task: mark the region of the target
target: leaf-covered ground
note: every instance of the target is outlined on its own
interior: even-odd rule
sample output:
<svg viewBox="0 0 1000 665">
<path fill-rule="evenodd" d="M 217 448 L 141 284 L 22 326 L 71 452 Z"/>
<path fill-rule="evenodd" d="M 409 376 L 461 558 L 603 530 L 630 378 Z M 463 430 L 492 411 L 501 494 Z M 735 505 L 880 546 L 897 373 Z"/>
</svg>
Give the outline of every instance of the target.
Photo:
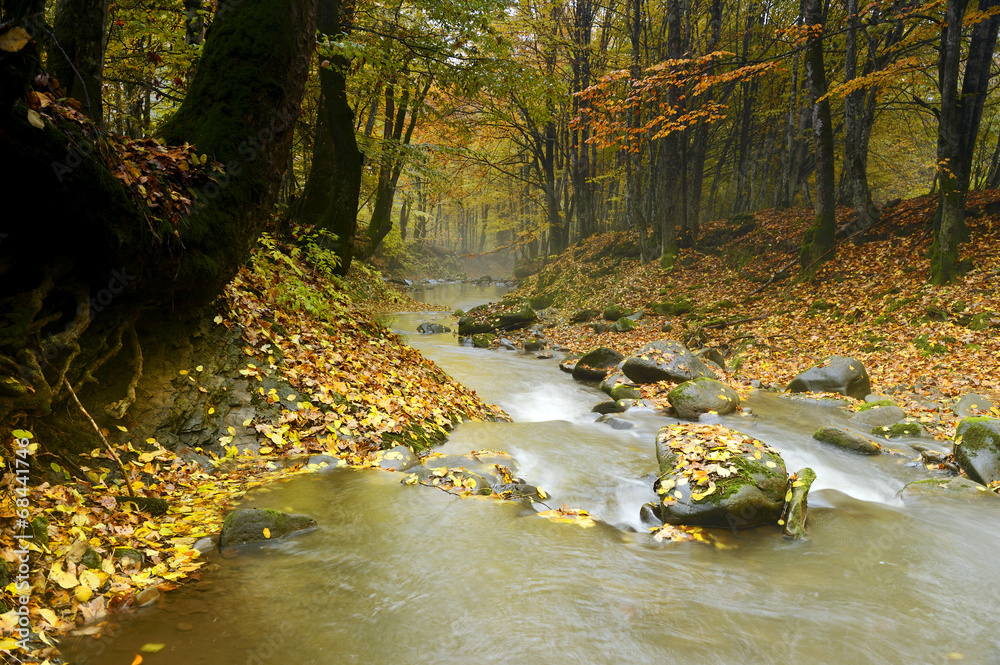
<svg viewBox="0 0 1000 665">
<path fill-rule="evenodd" d="M 294 249 L 265 236 L 250 266 L 235 278 L 217 304 L 216 324 L 242 331 L 246 366 L 239 372 L 253 382 L 265 367 L 278 373 L 295 390 L 286 394 L 258 389 L 263 400 L 282 405 L 278 418 L 243 423 L 261 433 L 262 447 L 249 453 L 230 446 L 211 472 L 186 462 L 154 440 L 133 441 L 120 451 L 138 496 L 167 499 L 169 511 L 157 517 L 113 496 L 126 494 L 108 452 L 98 448 L 78 461 L 93 482 L 44 483 L 22 489 L 17 464 L 32 461 L 39 445 L 26 429 L 15 433 L 30 446 L 24 450 L 13 436 L 2 442 L 0 492 L 0 574 L 0 647 L 18 662 L 39 662 L 59 656 L 54 638 L 67 633 L 100 636 L 110 615 L 152 602 L 184 580 L 199 577 L 203 563 L 194 545 L 199 538 L 219 532 L 225 513 L 237 499 L 254 487 L 316 470 L 305 463 L 308 455 L 320 452 L 339 457 L 338 465 L 378 467 L 384 448 L 402 442 L 420 451 L 437 442 L 461 419 L 506 419 L 506 415 L 454 380 L 376 321 L 375 312 L 421 307 L 385 287 L 379 275 L 359 265 L 350 280 L 339 280 L 323 267 L 329 256 L 312 243 Z M 16 639 L 18 597 L 27 595 L 32 638 L 23 650 Z M 20 522 L 18 512 L 25 505 L 38 537 L 22 541 L 16 537 L 32 529 Z M 30 551 L 27 575 L 17 579 L 21 547 Z M 201 372 L 201 367 L 178 368 L 180 376 Z"/>
<path fill-rule="evenodd" d="M 781 387 L 797 374 L 834 353 L 861 359 L 871 376 L 873 391 L 889 394 L 911 415 L 920 418 L 940 437 L 952 436 L 956 419 L 949 406 L 955 397 L 975 391 L 1000 404 L 1000 191 L 974 192 L 969 200 L 969 239 L 960 248 L 970 270 L 952 284 L 939 287 L 927 284 L 930 235 L 926 229 L 937 202 L 932 196 L 905 201 L 888 210 L 863 244 L 855 244 L 860 235 L 839 244 L 835 259 L 822 265 L 811 281 L 798 281 L 798 264 L 773 277 L 794 260 L 804 231 L 811 224 L 812 210 L 768 211 L 705 224 L 693 248 L 683 249 L 673 269 L 663 270 L 658 261 L 641 264 L 633 240 L 625 233 L 599 235 L 566 251 L 525 282 L 512 297 L 552 296 L 555 307 L 542 334 L 551 342 L 583 353 L 602 344 L 628 353 L 655 339 L 678 339 L 692 347 L 717 346 L 726 354 L 731 384 L 745 394 L 754 380 Z M 649 303 L 674 303 L 685 314 L 643 317 L 633 333 L 595 333 L 589 322 L 570 324 L 572 313 L 588 307 L 601 312 L 611 303 L 649 312 Z M 664 404 L 669 385 L 644 386 L 644 394 Z M 849 223 L 851 210 L 839 210 L 840 224 Z"/>
</svg>

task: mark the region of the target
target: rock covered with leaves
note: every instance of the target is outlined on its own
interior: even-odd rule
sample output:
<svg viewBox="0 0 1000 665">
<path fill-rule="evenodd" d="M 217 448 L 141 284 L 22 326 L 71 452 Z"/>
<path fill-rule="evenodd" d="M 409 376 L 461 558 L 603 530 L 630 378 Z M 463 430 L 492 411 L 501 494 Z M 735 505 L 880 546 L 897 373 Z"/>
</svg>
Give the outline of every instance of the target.
<svg viewBox="0 0 1000 665">
<path fill-rule="evenodd" d="M 745 528 L 778 522 L 785 506 L 788 478 L 784 463 L 778 451 L 746 434 L 717 425 L 679 424 L 662 427 L 656 438 L 656 452 L 661 475 L 653 486 L 659 497 L 660 519 L 667 524 L 738 528 Z"/>
<path fill-rule="evenodd" d="M 661 381 L 683 382 L 702 377 L 717 379 L 717 375 L 699 358 L 693 354 L 680 342 L 668 340 L 650 342 L 626 359 L 622 367 L 623 373 L 631 380 L 639 384 L 655 383 Z"/>
</svg>

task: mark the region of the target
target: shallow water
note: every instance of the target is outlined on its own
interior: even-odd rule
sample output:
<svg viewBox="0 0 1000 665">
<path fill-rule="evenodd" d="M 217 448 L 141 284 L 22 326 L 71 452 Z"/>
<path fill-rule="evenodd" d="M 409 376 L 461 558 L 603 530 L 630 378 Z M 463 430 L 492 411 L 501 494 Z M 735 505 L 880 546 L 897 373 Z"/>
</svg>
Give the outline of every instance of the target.
<svg viewBox="0 0 1000 665">
<path fill-rule="evenodd" d="M 936 499 L 903 505 L 895 496 L 905 482 L 926 476 L 920 468 L 905 465 L 918 455 L 904 443 L 893 444 L 902 454 L 865 458 L 826 448 L 810 438 L 817 426 L 847 421 L 841 410 L 756 393 L 746 404 L 755 416 L 732 416 L 723 421 L 779 448 L 791 472 L 808 464 L 816 471 L 807 541 L 790 542 L 775 527 L 720 534 L 725 550 L 697 543 L 657 544 L 639 530 L 638 508 L 652 497 L 655 431 L 670 420 L 650 414 L 625 414 L 637 427 L 621 432 L 596 422 L 590 406 L 605 399 L 598 389 L 577 383 L 557 368 L 557 360 L 538 360 L 533 354 L 463 348 L 452 334 L 411 335 L 422 320 L 454 325 L 445 313 L 395 315 L 390 325 L 408 335 L 412 345 L 515 418 L 515 422 L 461 424 L 442 450 L 503 449 L 519 460 L 521 477 L 544 488 L 556 502 L 587 509 L 607 522 L 590 529 L 544 521 L 519 505 L 455 497 L 429 488 L 400 485 L 400 474 L 344 469 L 303 477 L 251 494 L 246 504 L 312 514 L 320 528 L 233 558 L 219 558 L 203 582 L 168 595 L 159 609 L 129 616 L 117 639 L 80 638 L 70 645 L 77 662 L 128 663 L 145 643 L 165 644 L 159 653 L 144 653 L 144 664 L 345 663 L 649 663 L 930 663 L 1000 663 L 1000 636 L 995 632 L 1000 576 L 1000 531 L 994 502 Z M 440 284 L 419 298 L 463 308 L 499 297 L 500 290 Z"/>
</svg>

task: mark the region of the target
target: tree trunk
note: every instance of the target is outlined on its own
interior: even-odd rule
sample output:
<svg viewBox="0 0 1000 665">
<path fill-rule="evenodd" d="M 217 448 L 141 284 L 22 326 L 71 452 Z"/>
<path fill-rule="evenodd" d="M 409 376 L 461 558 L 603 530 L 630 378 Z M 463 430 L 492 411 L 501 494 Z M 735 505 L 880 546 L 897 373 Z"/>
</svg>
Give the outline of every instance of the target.
<svg viewBox="0 0 1000 665">
<path fill-rule="evenodd" d="M 638 110 L 630 104 L 627 111 L 627 121 L 629 132 L 626 142 L 624 208 L 626 225 L 635 228 L 642 262 L 650 260 L 648 244 L 648 226 L 640 211 L 637 188 L 638 176 L 638 162 L 637 141 L 633 135 L 639 126 Z M 641 0 L 629 0 L 630 16 L 631 65 L 630 72 L 632 82 L 637 82 L 641 76 L 640 59 L 640 40 L 642 20 Z"/>
<path fill-rule="evenodd" d="M 344 58 L 338 58 L 336 62 L 320 68 L 320 101 L 317 114 L 316 133 L 310 173 L 295 216 L 300 223 L 316 226 L 333 234 L 337 238 L 328 242 L 341 261 L 336 272 L 343 275 L 349 270 L 354 253 L 357 223 L 357 215 L 363 167 L 363 158 L 355 138 L 353 111 L 347 99 L 345 72 L 350 63 Z M 341 16 L 341 0 L 321 0 L 318 15 L 318 30 L 330 37 L 349 31 L 343 27 L 353 19 L 350 15 Z"/>
<path fill-rule="evenodd" d="M 108 0 L 57 0 L 53 30 L 55 39 L 49 50 L 48 72 L 56 77 L 68 95 L 81 102 L 86 114 L 98 125 L 103 125 L 102 82 L 107 29 Z"/>
<path fill-rule="evenodd" d="M 703 192 L 704 173 L 709 143 L 709 128 L 707 123 L 700 122 L 695 129 L 688 157 L 690 175 L 689 180 L 685 234 L 693 238 L 699 233 L 701 217 L 701 203 Z M 708 19 L 709 37 L 706 52 L 710 53 L 717 50 L 721 41 L 722 17 L 722 0 L 712 0 Z M 714 72 L 714 65 L 709 64 L 705 74 L 710 77 Z"/>
<path fill-rule="evenodd" d="M 580 239 L 588 237 L 596 231 L 596 215 L 594 199 L 594 187 L 591 178 L 590 146 L 586 143 L 589 137 L 589 125 L 585 124 L 577 129 L 572 130 L 570 158 L 571 177 L 579 235 Z M 591 69 L 590 64 L 591 37 L 594 19 L 594 3 L 590 0 L 577 0 L 574 7 L 573 42 L 572 52 L 573 84 L 572 92 L 577 93 L 590 86 Z M 573 117 L 586 117 L 585 108 L 590 103 L 585 101 L 581 104 L 580 98 L 574 94 L 572 98 L 572 107 Z"/>
<path fill-rule="evenodd" d="M 385 117 L 383 125 L 383 141 L 375 199 L 367 233 L 368 246 L 365 250 L 364 259 L 371 256 L 391 229 L 392 225 L 391 213 L 396 187 L 405 163 L 401 148 L 410 143 L 420 108 L 433 82 L 433 78 L 430 76 L 422 89 L 411 88 L 410 82 L 404 80 L 404 89 L 397 103 L 395 81 L 385 86 Z M 403 77 L 407 73 L 404 68 Z"/>
<path fill-rule="evenodd" d="M 868 138 L 871 128 L 866 126 L 865 119 L 869 116 L 865 112 L 866 89 L 858 89 L 850 92 L 845 99 L 845 149 L 844 172 L 857 215 L 857 223 L 860 228 L 867 228 L 878 222 L 880 214 L 873 202 L 867 177 Z M 857 34 L 860 29 L 860 20 L 858 14 L 858 0 L 848 0 L 848 27 L 845 57 L 845 82 L 857 78 Z"/>
<path fill-rule="evenodd" d="M 832 259 L 836 230 L 835 207 L 835 180 L 833 135 L 829 100 L 825 98 L 827 90 L 823 58 L 823 29 L 822 0 L 802 0 L 801 8 L 804 24 L 819 30 L 807 40 L 803 56 L 813 107 L 812 116 L 816 188 L 815 221 L 804 237 L 800 257 L 801 264 L 805 269 L 817 262 Z"/>
<path fill-rule="evenodd" d="M 939 90 L 941 102 L 938 132 L 938 179 L 940 183 L 939 209 L 934 226 L 934 238 L 931 250 L 931 283 L 946 284 L 958 273 L 958 245 L 965 235 L 965 207 L 974 150 L 990 75 L 990 66 L 1000 24 L 1000 17 L 993 16 L 977 23 L 973 29 L 960 96 L 957 91 L 962 51 L 961 27 L 969 0 L 948 0 L 939 54 Z M 980 0 L 979 9 L 987 10 L 1000 4 L 997 0 Z"/>
</svg>

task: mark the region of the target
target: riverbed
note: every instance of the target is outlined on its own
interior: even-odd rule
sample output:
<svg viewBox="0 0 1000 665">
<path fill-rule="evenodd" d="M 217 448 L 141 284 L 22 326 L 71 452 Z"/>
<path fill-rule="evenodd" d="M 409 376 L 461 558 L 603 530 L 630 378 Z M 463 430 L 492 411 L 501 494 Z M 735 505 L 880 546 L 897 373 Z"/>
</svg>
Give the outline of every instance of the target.
<svg viewBox="0 0 1000 665">
<path fill-rule="evenodd" d="M 906 441 L 891 444 L 900 454 L 865 457 L 827 448 L 810 437 L 819 426 L 846 423 L 848 415 L 829 406 L 791 401 L 772 393 L 754 393 L 744 404 L 753 415 L 726 416 L 723 423 L 763 440 L 781 452 L 790 472 L 809 465 L 816 471 L 807 540 L 787 541 L 778 527 L 719 533 L 717 545 L 654 543 L 639 520 L 640 505 L 651 500 L 656 464 L 653 441 L 657 428 L 674 420 L 650 413 L 622 414 L 634 427 L 620 431 L 598 421 L 590 407 L 606 398 L 595 386 L 578 383 L 557 368 L 560 355 L 544 361 L 531 353 L 477 349 L 459 345 L 455 334 L 418 335 L 417 325 L 429 321 L 455 327 L 447 312 L 395 314 L 388 323 L 426 356 L 512 416 L 514 423 L 462 423 L 441 451 L 506 450 L 519 462 L 518 475 L 552 495 L 553 504 L 585 509 L 601 520 L 593 529 L 549 522 L 521 504 L 459 498 L 427 487 L 401 485 L 401 473 L 340 469 L 309 475 L 253 492 L 243 505 L 311 514 L 320 528 L 228 558 L 216 556 L 202 580 L 165 596 L 159 607 L 127 616 L 120 628 L 100 640 L 78 638 L 67 645 L 75 663 L 128 664 L 141 652 L 144 664 L 385 664 L 454 662 L 540 664 L 749 663 L 1000 663 L 1000 635 L 995 631 L 1000 581 L 1000 531 L 993 502 L 940 497 L 904 504 L 896 495 L 906 482 L 927 477 Z M 502 287 L 440 283 L 413 295 L 418 299 L 464 309 L 501 296 Z M 164 646 L 157 652 L 140 651 L 149 644 Z"/>
</svg>

